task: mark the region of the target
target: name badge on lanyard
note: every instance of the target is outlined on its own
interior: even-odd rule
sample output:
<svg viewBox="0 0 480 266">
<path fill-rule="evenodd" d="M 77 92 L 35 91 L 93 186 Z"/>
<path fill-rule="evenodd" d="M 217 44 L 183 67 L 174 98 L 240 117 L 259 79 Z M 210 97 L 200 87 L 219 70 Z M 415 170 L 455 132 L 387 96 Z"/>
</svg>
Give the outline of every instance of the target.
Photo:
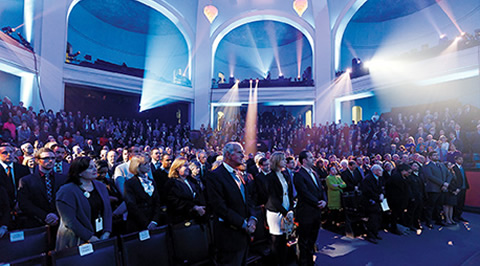
<svg viewBox="0 0 480 266">
<path fill-rule="evenodd" d="M 103 221 L 102 217 L 97 217 L 99 218 L 95 219 L 95 228 L 96 232 L 99 232 L 103 230 Z"/>
</svg>

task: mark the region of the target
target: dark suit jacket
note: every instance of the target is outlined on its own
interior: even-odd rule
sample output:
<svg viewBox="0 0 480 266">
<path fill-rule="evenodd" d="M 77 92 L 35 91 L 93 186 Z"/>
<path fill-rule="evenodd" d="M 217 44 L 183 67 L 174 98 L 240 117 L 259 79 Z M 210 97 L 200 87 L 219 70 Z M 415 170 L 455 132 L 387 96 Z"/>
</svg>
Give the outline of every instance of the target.
<svg viewBox="0 0 480 266">
<path fill-rule="evenodd" d="M 380 193 L 385 195 L 384 191 L 382 178 L 380 176 L 378 182 L 372 174 L 368 174 L 363 180 L 361 184 L 361 189 L 363 197 L 365 209 L 368 212 L 381 212 L 380 199 Z"/>
<path fill-rule="evenodd" d="M 166 190 L 167 194 L 167 211 L 170 223 L 174 224 L 190 220 L 198 217 L 198 213 L 192 209 L 196 205 L 201 206 L 205 206 L 205 204 L 200 203 L 198 199 L 199 195 L 195 185 L 189 181 L 189 183 L 194 193 L 190 189 L 184 182 L 176 178 L 170 178 L 165 185 Z"/>
<path fill-rule="evenodd" d="M 267 210 L 274 212 L 280 212 L 283 216 L 287 216 L 287 212 L 293 209 L 293 190 L 292 185 L 290 179 L 286 173 L 282 173 L 283 178 L 284 178 L 288 185 L 289 209 L 286 209 L 282 206 L 284 193 L 282 185 L 278 178 L 277 174 L 273 171 L 267 175 L 268 185 L 268 198 L 267 202 L 265 206 Z"/>
<path fill-rule="evenodd" d="M 0 187 L 0 226 L 5 226 L 10 227 L 12 221 L 11 220 L 12 216 L 11 215 L 11 209 L 10 207 L 8 195 L 6 190 L 2 187 Z"/>
<path fill-rule="evenodd" d="M 345 182 L 347 186 L 342 190 L 345 192 L 355 191 L 353 190 L 356 188 L 354 187 L 359 185 L 359 181 L 361 181 L 355 179 L 353 174 L 351 173 L 349 169 L 346 169 L 346 170 L 340 173 L 341 179 Z"/>
<path fill-rule="evenodd" d="M 127 223 L 127 227 L 130 232 L 134 232 L 144 230 L 146 230 L 151 221 L 154 221 L 160 224 L 161 205 L 160 206 L 159 190 L 154 181 L 153 180 L 155 189 L 151 197 L 145 191 L 138 177 L 135 176 L 125 182 L 125 200 L 128 212 Z"/>
<path fill-rule="evenodd" d="M 294 174 L 294 182 L 297 192 L 297 196 L 298 200 L 296 212 L 296 218 L 299 222 L 303 223 L 307 223 L 320 222 L 321 211 L 318 207 L 318 202 L 322 200 L 327 201 L 327 198 L 325 192 L 322 187 L 320 179 L 316 176 L 318 186 L 316 186 L 309 173 L 302 167 Z"/>
<path fill-rule="evenodd" d="M 6 173 L 4 168 L 0 166 L 0 186 L 4 187 L 6 189 L 10 203 L 10 208 L 11 206 L 12 210 L 15 205 L 17 200 L 15 194 L 15 190 L 17 190 L 19 185 L 19 180 L 23 177 L 30 174 L 28 167 L 22 165 L 17 163 L 13 163 L 13 169 L 15 180 L 15 182 L 16 186 L 14 187 L 12 180 L 12 179 L 8 177 Z"/>
<path fill-rule="evenodd" d="M 53 198 L 52 202 L 48 202 L 46 187 L 44 178 L 40 176 L 38 171 L 35 173 L 24 177 L 20 179 L 18 194 L 18 203 L 21 211 L 29 219 L 25 222 L 24 227 L 29 228 L 37 227 L 45 225 L 44 221 L 48 213 L 57 213 L 55 202 L 55 194 L 63 184 L 65 184 L 67 177 L 63 175 L 51 172 L 50 177 L 52 181 L 53 194 Z"/>
<path fill-rule="evenodd" d="M 389 204 L 392 208 L 403 209 L 407 208 L 409 200 L 412 196 L 412 192 L 408 183 L 408 179 L 404 179 L 398 171 L 394 171 L 389 179 L 386 183 L 385 191 L 387 199 Z"/>
<path fill-rule="evenodd" d="M 254 213 L 253 204 L 251 200 L 247 186 L 244 184 L 245 194 L 245 201 L 243 198 L 241 192 L 233 178 L 223 164 L 207 175 L 207 195 L 209 207 L 215 215 L 214 224 L 214 233 L 215 243 L 218 249 L 222 251 L 238 252 L 246 249 L 249 241 L 249 236 L 242 228 L 244 221 L 248 220 Z"/>
<path fill-rule="evenodd" d="M 259 172 L 255 177 L 254 179 L 255 189 L 255 195 L 253 195 L 256 203 L 256 205 L 263 205 L 267 202 L 268 198 L 268 186 L 269 182 L 267 176 L 263 172 Z"/>
<path fill-rule="evenodd" d="M 83 243 L 87 242 L 95 232 L 94 228 L 91 221 L 91 211 L 89 202 L 82 191 L 79 186 L 73 183 L 67 183 L 60 188 L 56 195 L 56 204 L 58 212 L 60 215 L 60 225 L 57 233 L 56 246 L 57 250 L 76 246 Z M 105 185 L 95 180 L 92 182 L 103 200 L 104 212 L 102 216 L 103 222 L 104 232 L 112 232 L 112 211 L 110 207 L 109 197 Z"/>
<path fill-rule="evenodd" d="M 462 174 L 459 167 L 455 164 L 453 168 L 453 170 L 455 174 L 456 183 L 458 188 L 461 188 L 463 185 L 463 179 Z M 465 173 L 465 188 L 468 189 L 469 189 L 469 185 L 468 180 Z M 465 172 L 465 168 L 462 166 L 464 168 L 464 172 Z"/>
<path fill-rule="evenodd" d="M 167 193 L 165 190 L 165 185 L 169 179 L 168 177 L 168 173 L 164 170 L 160 168 L 159 168 L 153 172 L 152 173 L 153 178 L 159 191 L 159 196 L 161 205 L 166 205 L 167 199 Z"/>
</svg>

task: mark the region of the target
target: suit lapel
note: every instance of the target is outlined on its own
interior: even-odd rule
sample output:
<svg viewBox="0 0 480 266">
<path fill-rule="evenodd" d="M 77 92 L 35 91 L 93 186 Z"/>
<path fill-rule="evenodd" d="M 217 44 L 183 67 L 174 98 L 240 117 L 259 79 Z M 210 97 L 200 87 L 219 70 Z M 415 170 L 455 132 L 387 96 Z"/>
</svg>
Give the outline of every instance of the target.
<svg viewBox="0 0 480 266">
<path fill-rule="evenodd" d="M 244 185 L 245 195 L 245 202 L 243 199 L 240 189 L 237 184 L 233 179 L 232 175 L 228 171 L 222 164 L 220 169 L 224 172 L 223 173 L 222 175 L 226 177 L 225 179 L 226 181 L 232 189 L 232 190 L 236 191 L 235 194 L 239 197 L 241 201 L 245 203 L 248 194 L 247 192 L 246 185 Z"/>
</svg>

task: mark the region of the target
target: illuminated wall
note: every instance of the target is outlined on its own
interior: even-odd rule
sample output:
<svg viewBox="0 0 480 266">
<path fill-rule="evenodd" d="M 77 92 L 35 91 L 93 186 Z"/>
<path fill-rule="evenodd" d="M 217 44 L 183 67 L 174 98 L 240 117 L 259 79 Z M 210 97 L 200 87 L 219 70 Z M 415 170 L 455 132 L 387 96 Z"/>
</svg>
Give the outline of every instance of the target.
<svg viewBox="0 0 480 266">
<path fill-rule="evenodd" d="M 345 69 L 351 66 L 351 59 L 355 57 L 360 57 L 364 62 L 370 59 L 375 55 L 382 53 L 391 56 L 403 54 L 415 49 L 420 52 L 422 45 L 427 45 L 431 47 L 438 45 L 441 34 L 446 34 L 450 41 L 459 35 L 459 31 L 446 14 L 438 4 L 434 4 L 430 6 L 410 15 L 398 18 L 380 22 L 358 22 L 352 21 L 348 24 L 343 37 L 341 49 L 341 69 Z M 480 1 L 476 0 L 443 0 L 447 5 L 448 12 L 460 27 L 462 31 L 473 33 L 475 29 L 480 28 Z"/>
</svg>

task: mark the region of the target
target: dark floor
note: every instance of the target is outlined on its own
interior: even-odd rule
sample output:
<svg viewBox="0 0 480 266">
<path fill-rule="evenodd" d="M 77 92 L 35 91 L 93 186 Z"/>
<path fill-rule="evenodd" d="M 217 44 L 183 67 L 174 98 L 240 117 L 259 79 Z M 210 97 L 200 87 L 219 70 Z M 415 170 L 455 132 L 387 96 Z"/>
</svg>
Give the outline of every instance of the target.
<svg viewBox="0 0 480 266">
<path fill-rule="evenodd" d="M 470 223 L 460 223 L 454 226 L 445 227 L 435 226 L 434 229 L 425 229 L 422 231 L 412 232 L 408 235 L 400 236 L 382 232 L 379 234 L 383 239 L 377 244 L 372 244 L 360 238 L 351 239 L 322 229 L 316 242 L 319 248 L 316 259 L 316 265 L 367 265 L 371 266 L 376 265 L 433 265 L 437 266 L 448 265 L 461 265 L 465 266 L 476 265 L 480 265 L 480 214 L 464 213 L 464 216 Z"/>
</svg>

